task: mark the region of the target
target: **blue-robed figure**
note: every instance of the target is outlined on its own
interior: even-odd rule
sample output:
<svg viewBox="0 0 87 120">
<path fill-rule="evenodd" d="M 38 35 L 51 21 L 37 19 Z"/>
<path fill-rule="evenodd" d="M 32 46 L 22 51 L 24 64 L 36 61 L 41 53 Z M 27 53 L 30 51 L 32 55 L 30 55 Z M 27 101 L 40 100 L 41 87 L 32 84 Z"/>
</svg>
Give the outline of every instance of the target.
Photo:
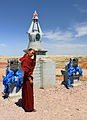
<svg viewBox="0 0 87 120">
<path fill-rule="evenodd" d="M 66 64 L 65 69 L 66 70 L 61 70 L 61 71 L 64 76 L 64 81 L 61 83 L 64 84 L 67 88 L 73 85 L 74 81 L 74 80 L 78 80 L 79 82 L 79 77 L 82 76 L 82 70 L 78 65 L 78 58 L 74 57 L 71 57 L 69 62 Z"/>
<path fill-rule="evenodd" d="M 18 59 L 14 58 L 12 58 L 8 60 L 8 65 L 6 67 L 6 75 L 4 76 L 3 77 L 4 93 L 5 95 L 9 96 L 9 95 L 12 91 L 13 90 L 9 88 L 13 86 L 16 87 L 18 91 L 19 88 L 19 91 L 22 87 L 23 80 L 22 76 L 23 72 L 19 67 L 19 64 Z"/>
</svg>

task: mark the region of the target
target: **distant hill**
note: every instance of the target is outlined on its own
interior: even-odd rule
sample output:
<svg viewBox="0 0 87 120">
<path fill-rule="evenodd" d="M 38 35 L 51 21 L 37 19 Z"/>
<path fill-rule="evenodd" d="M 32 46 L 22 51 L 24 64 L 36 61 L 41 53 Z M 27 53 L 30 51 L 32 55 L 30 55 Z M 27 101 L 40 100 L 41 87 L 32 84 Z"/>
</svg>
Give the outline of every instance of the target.
<svg viewBox="0 0 87 120">
<path fill-rule="evenodd" d="M 55 61 L 56 62 L 56 66 L 57 68 L 61 68 L 65 67 L 65 64 L 69 61 L 70 57 L 75 56 L 73 57 L 78 57 L 78 60 L 79 66 L 83 68 L 83 69 L 87 69 L 87 55 L 48 55 L 47 58 L 49 58 Z"/>
<path fill-rule="evenodd" d="M 46 55 L 47 60 L 48 59 L 51 59 L 56 62 L 56 68 L 64 68 L 66 63 L 69 61 L 70 57 L 74 56 L 77 57 L 78 57 L 79 65 L 81 67 L 84 69 L 87 69 L 87 55 Z M 0 56 L 0 62 L 5 62 L 6 63 L 8 58 L 19 58 L 22 56 Z"/>
</svg>

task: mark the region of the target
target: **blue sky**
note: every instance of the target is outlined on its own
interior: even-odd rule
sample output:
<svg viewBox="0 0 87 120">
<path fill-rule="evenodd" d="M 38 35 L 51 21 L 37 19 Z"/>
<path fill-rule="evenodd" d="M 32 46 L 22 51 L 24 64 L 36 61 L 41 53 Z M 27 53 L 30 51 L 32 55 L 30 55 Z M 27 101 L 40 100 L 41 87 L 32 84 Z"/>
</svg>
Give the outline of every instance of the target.
<svg viewBox="0 0 87 120">
<path fill-rule="evenodd" d="M 32 21 L 32 16 L 35 10 L 37 11 L 39 17 L 39 21 L 41 28 L 43 32 L 42 44 L 44 49 L 48 50 L 48 53 L 46 54 L 53 55 L 87 55 L 87 0 L 40 0 L 0 0 L 0 55 L 5 55 L 18 56 L 23 55 L 23 50 L 27 48 L 29 40 L 28 41 L 28 37 L 26 33 L 28 30 Z"/>
</svg>

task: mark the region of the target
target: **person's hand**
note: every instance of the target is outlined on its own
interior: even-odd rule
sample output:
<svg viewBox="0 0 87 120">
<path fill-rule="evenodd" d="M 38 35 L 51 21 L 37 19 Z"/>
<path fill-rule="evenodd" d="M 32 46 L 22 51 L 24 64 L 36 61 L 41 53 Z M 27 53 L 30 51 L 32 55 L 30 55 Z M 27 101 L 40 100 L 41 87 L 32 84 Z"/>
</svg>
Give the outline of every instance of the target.
<svg viewBox="0 0 87 120">
<path fill-rule="evenodd" d="M 30 82 L 31 86 L 33 84 L 33 80 L 31 78 Z"/>
<path fill-rule="evenodd" d="M 30 84 L 33 84 L 33 81 L 31 77 L 29 77 Z"/>
<path fill-rule="evenodd" d="M 35 53 L 33 54 L 34 56 L 33 60 L 36 60 L 36 51 L 34 50 L 33 52 Z"/>
<path fill-rule="evenodd" d="M 33 50 L 34 54 L 35 56 L 36 54 L 36 50 Z"/>
</svg>

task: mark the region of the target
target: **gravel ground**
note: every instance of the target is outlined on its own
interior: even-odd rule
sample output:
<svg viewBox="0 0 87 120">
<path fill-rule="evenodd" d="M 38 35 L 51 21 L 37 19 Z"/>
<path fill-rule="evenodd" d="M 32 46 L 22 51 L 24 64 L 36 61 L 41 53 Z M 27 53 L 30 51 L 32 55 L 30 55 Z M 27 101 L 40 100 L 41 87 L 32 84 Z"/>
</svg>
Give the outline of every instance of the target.
<svg viewBox="0 0 87 120">
<path fill-rule="evenodd" d="M 36 112 L 25 112 L 22 107 L 17 105 L 17 103 L 20 98 L 16 97 L 13 98 L 3 99 L 2 95 L 3 87 L 2 83 L 0 81 L 0 120 L 26 120 L 61 120 L 87 120 L 87 81 L 81 81 L 81 85 L 77 87 L 73 87 L 69 89 L 66 89 L 62 84 L 61 86 L 61 81 L 57 80 L 56 85 L 53 87 L 49 89 L 34 89 L 35 105 Z"/>
</svg>

